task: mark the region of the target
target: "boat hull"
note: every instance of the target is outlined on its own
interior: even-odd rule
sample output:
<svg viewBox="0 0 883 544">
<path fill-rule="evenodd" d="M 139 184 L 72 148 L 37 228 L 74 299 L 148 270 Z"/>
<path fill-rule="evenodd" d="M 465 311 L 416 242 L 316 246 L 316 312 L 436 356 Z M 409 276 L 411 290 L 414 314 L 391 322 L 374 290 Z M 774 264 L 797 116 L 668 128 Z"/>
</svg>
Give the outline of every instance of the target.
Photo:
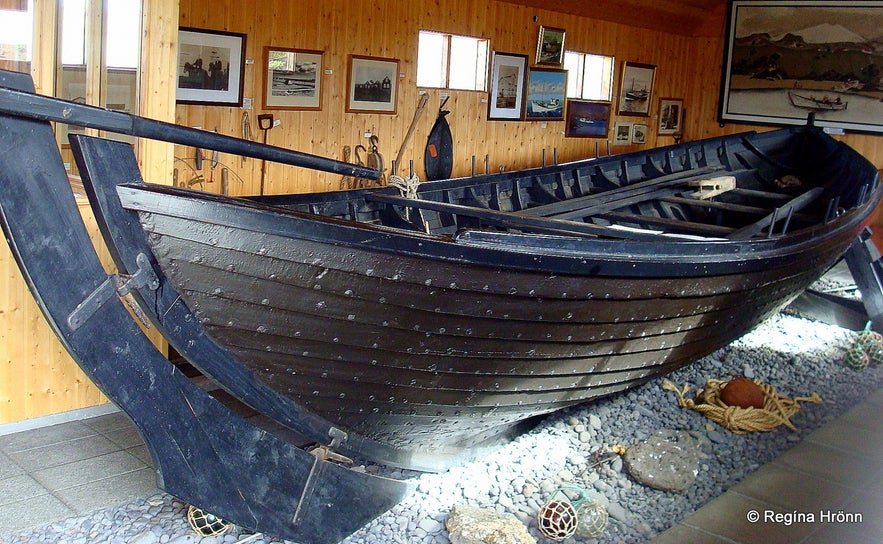
<svg viewBox="0 0 883 544">
<path fill-rule="evenodd" d="M 674 257 L 667 273 L 659 255 L 665 253 L 665 242 L 652 243 L 653 256 L 641 262 L 640 255 L 617 255 L 603 251 L 602 241 L 585 241 L 585 251 L 543 262 L 543 267 L 491 265 L 513 257 L 511 251 L 453 240 L 404 237 L 383 230 L 348 241 L 347 226 L 323 225 L 329 230 L 342 229 L 334 243 L 309 239 L 328 235 L 296 215 L 274 217 L 275 232 L 261 222 L 265 210 L 246 210 L 223 202 L 198 202 L 166 191 L 127 186 L 118 189 L 123 206 L 137 211 L 158 262 L 211 337 L 234 353 L 263 384 L 348 431 L 405 450 L 463 451 L 526 419 L 629 388 L 693 361 L 731 342 L 789 302 L 840 257 L 861 229 L 859 222 L 814 239 L 808 248 L 797 244 L 785 250 L 771 242 L 766 252 L 755 249 L 750 258 L 722 243 L 727 252 L 707 255 L 705 266 L 692 261 L 687 269 Z M 592 253 L 605 255 L 592 263 Z"/>
<path fill-rule="evenodd" d="M 718 138 L 642 153 L 515 172 L 421 184 L 416 201 L 396 196 L 393 187 L 320 194 L 240 199 L 142 183 L 131 149 L 123 144 L 76 136 L 71 144 L 102 231 L 120 270 L 133 273 L 140 253 L 148 254 L 161 287 L 139 290 L 142 309 L 186 359 L 236 397 L 286 427 L 324 444 L 333 436 L 336 450 L 366 460 L 424 470 L 439 470 L 470 457 L 483 445 L 537 416 L 632 387 L 698 359 L 734 340 L 794 298 L 848 250 L 881 197 L 875 168 L 823 134 L 793 130 Z M 724 174 L 737 179 L 737 190 L 711 202 L 692 196 L 691 183 Z M 794 173 L 801 175 L 803 187 L 793 186 Z"/>
</svg>

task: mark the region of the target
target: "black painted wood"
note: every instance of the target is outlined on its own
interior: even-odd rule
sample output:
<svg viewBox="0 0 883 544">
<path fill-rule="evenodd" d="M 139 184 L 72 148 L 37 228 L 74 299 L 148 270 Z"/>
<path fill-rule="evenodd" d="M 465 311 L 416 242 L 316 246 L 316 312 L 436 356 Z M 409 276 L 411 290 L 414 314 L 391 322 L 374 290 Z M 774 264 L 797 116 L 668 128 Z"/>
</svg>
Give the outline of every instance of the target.
<svg viewBox="0 0 883 544">
<path fill-rule="evenodd" d="M 175 496 L 244 527 L 301 542 L 337 542 L 398 502 L 408 490 L 404 483 L 378 478 L 321 460 L 244 421 L 192 383 L 157 351 L 132 320 L 122 303 L 115 296 L 75 330 L 67 326 L 67 316 L 92 292 L 108 278 L 98 260 L 80 216 L 49 123 L 4 114 L 0 116 L 0 217 L 6 238 L 33 295 L 57 336 L 90 379 L 134 421 L 152 456 L 159 486 Z M 0 84 L 34 92 L 30 77 L 0 71 Z"/>
</svg>

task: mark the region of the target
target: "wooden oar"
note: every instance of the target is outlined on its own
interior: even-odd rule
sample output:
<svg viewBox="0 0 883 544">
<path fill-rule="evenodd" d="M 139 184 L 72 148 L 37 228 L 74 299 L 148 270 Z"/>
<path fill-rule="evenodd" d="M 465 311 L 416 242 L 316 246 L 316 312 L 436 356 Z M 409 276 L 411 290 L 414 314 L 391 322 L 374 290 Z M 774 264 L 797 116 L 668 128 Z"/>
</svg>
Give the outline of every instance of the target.
<svg viewBox="0 0 883 544">
<path fill-rule="evenodd" d="M 411 139 L 416 128 L 418 122 L 424 111 L 428 100 L 428 93 L 423 93 L 420 98 L 417 109 L 412 120 L 396 156 L 393 166 L 392 175 L 397 175 L 397 168 L 400 166 L 404 151 Z"/>
</svg>

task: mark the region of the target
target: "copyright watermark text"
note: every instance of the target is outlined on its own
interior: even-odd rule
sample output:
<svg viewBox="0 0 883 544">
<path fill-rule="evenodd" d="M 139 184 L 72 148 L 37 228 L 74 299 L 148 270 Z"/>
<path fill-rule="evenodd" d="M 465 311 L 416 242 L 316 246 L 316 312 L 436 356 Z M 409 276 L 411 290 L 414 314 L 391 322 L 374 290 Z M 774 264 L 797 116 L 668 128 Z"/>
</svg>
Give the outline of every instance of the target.
<svg viewBox="0 0 883 544">
<path fill-rule="evenodd" d="M 789 526 L 793 524 L 810 524 L 814 523 L 835 524 L 864 523 L 863 514 L 859 512 L 847 512 L 843 510 L 822 510 L 811 512 L 792 511 L 788 512 L 783 512 L 767 509 L 765 510 L 749 510 L 746 514 L 747 521 L 751 523 L 774 523 Z"/>
</svg>

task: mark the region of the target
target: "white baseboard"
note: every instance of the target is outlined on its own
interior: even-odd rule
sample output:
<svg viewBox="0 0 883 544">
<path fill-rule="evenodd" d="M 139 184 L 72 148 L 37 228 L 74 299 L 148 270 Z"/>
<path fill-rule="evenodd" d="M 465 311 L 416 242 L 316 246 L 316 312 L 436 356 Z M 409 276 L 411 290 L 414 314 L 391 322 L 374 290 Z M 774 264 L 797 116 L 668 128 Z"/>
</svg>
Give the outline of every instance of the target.
<svg viewBox="0 0 883 544">
<path fill-rule="evenodd" d="M 5 424 L 0 424 L 0 436 L 75 421 L 82 420 L 118 412 L 121 410 L 113 403 L 107 403 L 101 405 L 68 411 Z"/>
</svg>

